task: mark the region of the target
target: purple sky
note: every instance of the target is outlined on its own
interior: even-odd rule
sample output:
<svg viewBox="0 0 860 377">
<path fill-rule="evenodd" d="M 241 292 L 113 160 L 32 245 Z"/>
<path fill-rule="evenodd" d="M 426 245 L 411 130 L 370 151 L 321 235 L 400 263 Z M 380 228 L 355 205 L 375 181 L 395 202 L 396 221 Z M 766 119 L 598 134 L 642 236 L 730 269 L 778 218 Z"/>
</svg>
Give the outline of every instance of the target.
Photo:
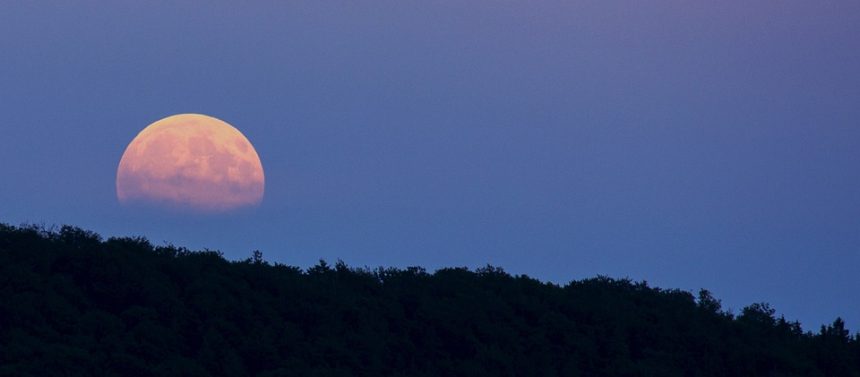
<svg viewBox="0 0 860 377">
<path fill-rule="evenodd" d="M 852 329 L 860 329 L 860 21 L 860 1 L 710 2 L 656 1 L 393 1 L 364 2 L 264 2 L 179 5 L 175 2 L 7 3 L 0 14 L 0 223 L 75 224 L 107 235 L 143 235 L 155 242 L 223 250 L 228 258 L 240 260 L 259 248 L 268 260 L 307 267 L 321 258 L 362 266 L 479 266 L 488 263 L 545 280 L 564 282 L 600 274 L 644 280 L 665 288 L 710 289 L 733 309 L 763 300 L 812 329 L 841 315 Z M 149 123 L 175 113 L 204 113 L 223 119 L 241 130 L 257 148 L 266 170 L 266 196 L 260 208 L 226 216 L 195 216 L 119 207 L 114 182 L 118 161 L 130 140 Z"/>
</svg>

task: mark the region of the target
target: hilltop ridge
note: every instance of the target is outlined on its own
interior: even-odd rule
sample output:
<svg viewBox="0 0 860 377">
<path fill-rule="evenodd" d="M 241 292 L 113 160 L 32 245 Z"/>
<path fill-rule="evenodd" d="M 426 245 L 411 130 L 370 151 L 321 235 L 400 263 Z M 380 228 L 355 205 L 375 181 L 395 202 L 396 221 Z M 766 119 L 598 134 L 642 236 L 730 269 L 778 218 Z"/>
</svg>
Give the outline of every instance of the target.
<svg viewBox="0 0 860 377">
<path fill-rule="evenodd" d="M 621 376 L 860 376 L 860 335 L 850 335 L 840 318 L 816 332 L 803 331 L 799 323 L 776 317 L 769 304 L 751 304 L 736 315 L 723 310 L 719 301 L 704 289 L 695 295 L 685 291 L 652 287 L 643 282 L 599 277 L 555 285 L 490 266 L 481 269 L 447 268 L 430 273 L 419 267 L 364 269 L 323 262 L 307 269 L 266 262 L 258 252 L 243 261 L 227 261 L 216 251 L 197 252 L 174 246 L 154 246 L 144 238 L 103 238 L 94 233 L 66 225 L 55 232 L 36 227 L 17 227 L 0 224 L 0 375 L 31 376 Z"/>
</svg>

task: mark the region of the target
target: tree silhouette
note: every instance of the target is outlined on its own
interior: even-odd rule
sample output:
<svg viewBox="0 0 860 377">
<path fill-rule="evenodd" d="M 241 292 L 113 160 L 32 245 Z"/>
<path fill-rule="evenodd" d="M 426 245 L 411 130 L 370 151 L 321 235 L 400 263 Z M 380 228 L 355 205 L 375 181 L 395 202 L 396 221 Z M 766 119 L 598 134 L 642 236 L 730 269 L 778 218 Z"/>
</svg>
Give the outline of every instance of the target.
<svg viewBox="0 0 860 377">
<path fill-rule="evenodd" d="M 351 268 L 339 260 L 333 266 L 324 261 L 306 270 L 265 261 L 259 250 L 243 261 L 229 262 L 216 250 L 192 251 L 171 245 L 155 247 L 144 238 L 112 238 L 105 240 L 95 233 L 67 226 L 54 230 L 31 226 L 17 227 L 0 224 L 0 376 L 555 376 L 860 376 L 860 335 L 851 336 L 840 317 L 816 333 L 804 332 L 798 323 L 775 317 L 775 309 L 764 303 L 751 304 L 734 317 L 705 289 L 697 293 L 651 287 L 646 283 L 600 276 L 563 285 L 546 283 L 491 266 L 476 269 L 446 268 L 430 273 L 420 267 L 364 269 Z"/>
</svg>

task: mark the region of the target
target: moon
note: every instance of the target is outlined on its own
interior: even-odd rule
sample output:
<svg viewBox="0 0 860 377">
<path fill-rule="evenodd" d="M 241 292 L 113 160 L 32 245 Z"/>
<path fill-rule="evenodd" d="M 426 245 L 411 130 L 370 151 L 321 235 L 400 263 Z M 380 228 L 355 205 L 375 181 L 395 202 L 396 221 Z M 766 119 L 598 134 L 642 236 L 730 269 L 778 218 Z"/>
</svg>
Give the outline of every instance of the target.
<svg viewBox="0 0 860 377">
<path fill-rule="evenodd" d="M 144 128 L 127 146 L 117 169 L 116 190 L 118 201 L 123 204 L 138 203 L 162 205 L 173 208 L 209 212 L 221 212 L 258 205 L 264 196 L 265 178 L 261 160 L 251 143 L 238 129 L 219 119 L 202 114 L 178 114 L 161 119 Z"/>
</svg>

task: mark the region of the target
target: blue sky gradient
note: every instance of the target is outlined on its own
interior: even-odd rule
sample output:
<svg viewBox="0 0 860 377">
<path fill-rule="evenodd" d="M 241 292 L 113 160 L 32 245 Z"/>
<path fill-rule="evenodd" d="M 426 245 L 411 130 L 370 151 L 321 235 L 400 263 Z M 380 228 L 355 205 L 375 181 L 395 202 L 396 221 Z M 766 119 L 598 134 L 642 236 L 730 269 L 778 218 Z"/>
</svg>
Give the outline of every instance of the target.
<svg viewBox="0 0 860 377">
<path fill-rule="evenodd" d="M 554 1 L 397 1 L 369 2 L 201 2 L 7 3 L 0 14 L 0 221 L 9 223 L 74 224 L 108 235 L 144 235 L 154 242 L 222 250 L 229 259 L 241 259 L 260 248 L 267 260 L 308 267 L 321 258 L 357 266 L 501 266 L 507 270 L 561 283 L 600 274 L 643 280 L 665 288 L 710 289 L 735 311 L 752 302 L 765 301 L 813 330 L 841 314 L 853 330 L 860 326 L 860 113 L 860 3 L 853 1 L 716 2 Z M 113 192 L 116 169 L 124 148 L 143 127 L 164 116 L 191 112 L 208 114 L 232 123 L 255 144 L 267 173 L 266 198 L 259 209 L 218 216 L 186 215 L 120 207 Z"/>
</svg>

